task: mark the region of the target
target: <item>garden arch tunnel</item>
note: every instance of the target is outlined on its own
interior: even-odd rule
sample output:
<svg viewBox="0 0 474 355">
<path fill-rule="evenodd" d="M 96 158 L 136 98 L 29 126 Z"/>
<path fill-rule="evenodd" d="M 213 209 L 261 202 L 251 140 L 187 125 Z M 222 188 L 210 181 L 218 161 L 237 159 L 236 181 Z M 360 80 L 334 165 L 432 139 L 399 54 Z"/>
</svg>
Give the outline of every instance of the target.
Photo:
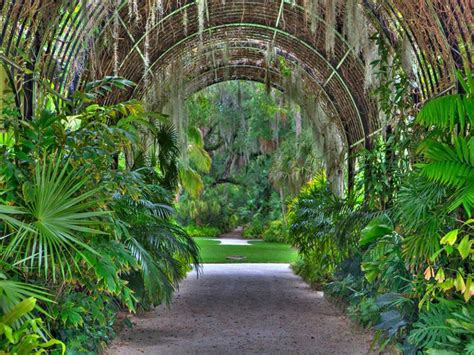
<svg viewBox="0 0 474 355">
<path fill-rule="evenodd" d="M 16 100 L 26 118 L 34 113 L 34 104 L 40 102 L 42 92 L 50 87 L 65 97 L 82 82 L 108 75 L 120 75 L 139 84 L 135 89 L 109 96 L 107 102 L 133 98 L 149 100 L 150 106 L 159 105 L 160 97 L 149 92 L 164 92 L 160 86 L 179 69 L 187 84 L 182 87 L 189 92 L 229 78 L 263 81 L 283 90 L 288 89 L 279 58 L 284 58 L 291 68 L 298 71 L 306 94 L 310 93 L 319 99 L 329 118 L 342 134 L 347 154 L 363 145 L 370 148 L 370 137 L 384 128 L 385 124 L 378 113 L 377 103 L 368 93 L 370 62 L 376 59 L 376 48 L 368 37 L 379 32 L 390 47 L 403 46 L 406 53 L 416 60 L 416 66 L 406 67 L 417 89 L 416 98 L 421 102 L 435 95 L 455 89 L 454 69 L 473 68 L 473 58 L 466 53 L 472 53 L 473 31 L 473 3 L 469 0 L 404 1 L 400 0 L 195 0 L 106 0 L 3 0 L 1 7 L 1 58 L 10 79 L 17 91 Z M 39 78 L 48 79 L 48 88 L 41 84 Z"/>
</svg>

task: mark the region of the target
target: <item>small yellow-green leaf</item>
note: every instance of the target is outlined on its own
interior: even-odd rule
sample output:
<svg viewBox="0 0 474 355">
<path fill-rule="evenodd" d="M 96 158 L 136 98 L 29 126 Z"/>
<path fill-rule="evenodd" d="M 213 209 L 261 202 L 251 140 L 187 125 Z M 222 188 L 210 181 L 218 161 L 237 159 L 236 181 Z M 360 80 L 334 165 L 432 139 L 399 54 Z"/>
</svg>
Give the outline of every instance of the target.
<svg viewBox="0 0 474 355">
<path fill-rule="evenodd" d="M 445 292 L 453 288 L 455 280 L 453 278 L 449 278 L 447 279 L 438 286 Z"/>
<path fill-rule="evenodd" d="M 452 245 L 456 242 L 459 231 L 458 229 L 454 229 L 456 230 L 452 230 L 445 235 L 441 240 L 440 243 L 443 244 Z"/>
<path fill-rule="evenodd" d="M 445 274 L 443 268 L 440 268 L 437 272 L 435 278 L 438 283 L 442 283 L 445 279 Z"/>
<path fill-rule="evenodd" d="M 30 297 L 17 304 L 8 312 L 2 317 L 1 322 L 9 326 L 22 317 L 33 310 L 36 304 L 36 299 L 32 297 Z"/>
<path fill-rule="evenodd" d="M 461 292 L 462 293 L 465 291 L 466 287 L 466 286 L 461 274 L 458 272 L 456 276 L 456 279 L 454 285 L 457 291 Z"/>
<path fill-rule="evenodd" d="M 474 241 L 470 240 L 470 237 L 466 235 L 462 240 L 458 246 L 457 248 L 463 260 L 466 259 L 470 252 L 472 243 Z"/>
<path fill-rule="evenodd" d="M 430 266 L 429 266 L 425 269 L 424 274 L 425 281 L 426 280 L 430 280 L 434 275 L 434 269 Z"/>
<path fill-rule="evenodd" d="M 470 299 L 472 295 L 471 290 L 472 284 L 472 280 L 470 276 L 469 276 L 466 281 L 466 288 L 464 292 L 464 298 L 467 303 Z"/>
</svg>

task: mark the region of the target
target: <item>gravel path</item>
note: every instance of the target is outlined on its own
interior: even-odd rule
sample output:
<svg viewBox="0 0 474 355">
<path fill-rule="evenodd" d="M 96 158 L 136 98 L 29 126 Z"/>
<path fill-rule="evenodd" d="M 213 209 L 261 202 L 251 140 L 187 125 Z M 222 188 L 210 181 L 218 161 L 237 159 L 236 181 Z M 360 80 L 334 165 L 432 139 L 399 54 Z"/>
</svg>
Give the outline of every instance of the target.
<svg viewBox="0 0 474 355">
<path fill-rule="evenodd" d="M 191 273 L 181 286 L 171 307 L 161 307 L 133 319 L 136 324 L 133 329 L 124 330 L 113 343 L 107 354 L 332 354 L 367 354 L 371 337 L 359 330 L 333 306 L 324 299 L 322 293 L 311 290 L 301 279 L 293 274 L 287 264 L 208 264 L 204 266 L 203 274 L 197 279 L 195 273 Z"/>
</svg>

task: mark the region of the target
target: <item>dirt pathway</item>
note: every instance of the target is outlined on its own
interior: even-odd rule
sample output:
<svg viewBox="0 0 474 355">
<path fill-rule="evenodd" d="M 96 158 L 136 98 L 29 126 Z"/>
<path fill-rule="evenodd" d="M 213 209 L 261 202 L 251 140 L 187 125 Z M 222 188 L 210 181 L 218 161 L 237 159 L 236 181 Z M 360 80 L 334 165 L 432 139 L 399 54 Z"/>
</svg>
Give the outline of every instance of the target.
<svg viewBox="0 0 474 355">
<path fill-rule="evenodd" d="M 133 329 L 124 331 L 112 344 L 108 354 L 368 354 L 370 336 L 356 329 L 352 323 L 323 298 L 321 293 L 312 290 L 298 277 L 294 275 L 286 264 L 207 264 L 198 280 L 193 272 L 182 284 L 180 291 L 176 296 L 171 308 L 161 307 L 135 319 L 136 324 Z"/>
</svg>

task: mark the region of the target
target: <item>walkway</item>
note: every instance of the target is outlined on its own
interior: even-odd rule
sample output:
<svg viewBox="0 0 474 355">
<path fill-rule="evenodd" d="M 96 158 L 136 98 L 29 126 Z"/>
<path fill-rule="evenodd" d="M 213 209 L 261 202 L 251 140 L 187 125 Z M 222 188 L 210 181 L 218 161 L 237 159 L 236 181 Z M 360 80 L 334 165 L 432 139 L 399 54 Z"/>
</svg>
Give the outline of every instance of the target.
<svg viewBox="0 0 474 355">
<path fill-rule="evenodd" d="M 359 330 L 337 310 L 325 300 L 320 292 L 311 291 L 308 286 L 292 273 L 287 264 L 206 264 L 203 273 L 198 280 L 193 272 L 183 283 L 170 309 L 162 306 L 135 319 L 136 325 L 133 329 L 124 331 L 114 343 L 108 354 L 290 354 L 367 354 L 371 338 Z"/>
</svg>

